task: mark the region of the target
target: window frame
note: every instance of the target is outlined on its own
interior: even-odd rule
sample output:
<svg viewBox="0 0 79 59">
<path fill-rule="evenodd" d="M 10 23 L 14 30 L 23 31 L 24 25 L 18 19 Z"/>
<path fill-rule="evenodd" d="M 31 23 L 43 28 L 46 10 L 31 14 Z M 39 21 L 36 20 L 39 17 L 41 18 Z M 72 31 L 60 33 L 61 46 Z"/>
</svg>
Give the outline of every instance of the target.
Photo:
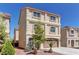
<svg viewBox="0 0 79 59">
<path fill-rule="evenodd" d="M 50 32 L 55 33 L 56 32 L 56 28 L 54 27 L 50 27 Z"/>
<path fill-rule="evenodd" d="M 71 30 L 71 34 L 74 34 L 74 30 Z"/>
<path fill-rule="evenodd" d="M 55 22 L 56 21 L 56 17 L 54 16 L 50 16 L 50 21 Z"/>
<path fill-rule="evenodd" d="M 76 40 L 76 44 L 77 42 L 79 46 L 79 40 Z"/>
<path fill-rule="evenodd" d="M 33 17 L 35 17 L 40 18 L 41 16 L 42 15 L 38 12 L 33 12 Z"/>
</svg>

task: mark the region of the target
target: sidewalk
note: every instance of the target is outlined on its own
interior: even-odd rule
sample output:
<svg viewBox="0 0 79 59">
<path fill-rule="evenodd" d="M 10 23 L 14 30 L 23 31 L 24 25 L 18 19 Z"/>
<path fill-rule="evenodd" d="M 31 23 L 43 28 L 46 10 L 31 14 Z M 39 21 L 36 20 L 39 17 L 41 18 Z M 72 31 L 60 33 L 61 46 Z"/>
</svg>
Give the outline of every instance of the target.
<svg viewBox="0 0 79 59">
<path fill-rule="evenodd" d="M 26 54 L 23 49 L 21 49 L 15 48 L 16 52 L 15 55 L 26 55 Z"/>
</svg>

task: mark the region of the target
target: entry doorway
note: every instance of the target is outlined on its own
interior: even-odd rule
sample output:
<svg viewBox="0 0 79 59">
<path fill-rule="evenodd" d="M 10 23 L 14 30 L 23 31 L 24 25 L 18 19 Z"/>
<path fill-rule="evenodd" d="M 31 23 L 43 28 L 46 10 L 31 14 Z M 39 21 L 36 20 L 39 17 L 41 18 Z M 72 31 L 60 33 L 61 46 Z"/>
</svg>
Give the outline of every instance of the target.
<svg viewBox="0 0 79 59">
<path fill-rule="evenodd" d="M 74 40 L 71 40 L 71 47 L 74 47 Z"/>
<path fill-rule="evenodd" d="M 28 44 L 29 50 L 32 50 L 33 46 L 33 39 L 31 38 L 29 38 Z"/>
</svg>

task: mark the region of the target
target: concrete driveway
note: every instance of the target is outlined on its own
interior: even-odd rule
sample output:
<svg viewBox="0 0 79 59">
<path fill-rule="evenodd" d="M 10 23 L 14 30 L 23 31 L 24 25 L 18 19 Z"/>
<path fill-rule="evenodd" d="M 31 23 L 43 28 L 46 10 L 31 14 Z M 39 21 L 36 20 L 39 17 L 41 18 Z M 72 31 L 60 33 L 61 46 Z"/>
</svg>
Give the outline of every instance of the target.
<svg viewBox="0 0 79 59">
<path fill-rule="evenodd" d="M 66 55 L 79 55 L 79 49 L 71 48 L 63 47 L 59 47 L 61 48 L 53 48 L 53 51 Z"/>
</svg>

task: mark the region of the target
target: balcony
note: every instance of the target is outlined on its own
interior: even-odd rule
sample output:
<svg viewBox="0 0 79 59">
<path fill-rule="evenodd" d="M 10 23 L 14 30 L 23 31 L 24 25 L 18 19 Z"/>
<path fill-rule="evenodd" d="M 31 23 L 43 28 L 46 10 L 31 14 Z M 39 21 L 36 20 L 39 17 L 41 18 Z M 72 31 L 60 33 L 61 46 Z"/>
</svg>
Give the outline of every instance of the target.
<svg viewBox="0 0 79 59">
<path fill-rule="evenodd" d="M 61 26 L 61 24 L 53 22 L 46 21 L 44 20 L 38 19 L 32 18 L 34 19 L 29 19 L 30 22 L 40 22 L 46 24 L 58 26 Z"/>
</svg>

